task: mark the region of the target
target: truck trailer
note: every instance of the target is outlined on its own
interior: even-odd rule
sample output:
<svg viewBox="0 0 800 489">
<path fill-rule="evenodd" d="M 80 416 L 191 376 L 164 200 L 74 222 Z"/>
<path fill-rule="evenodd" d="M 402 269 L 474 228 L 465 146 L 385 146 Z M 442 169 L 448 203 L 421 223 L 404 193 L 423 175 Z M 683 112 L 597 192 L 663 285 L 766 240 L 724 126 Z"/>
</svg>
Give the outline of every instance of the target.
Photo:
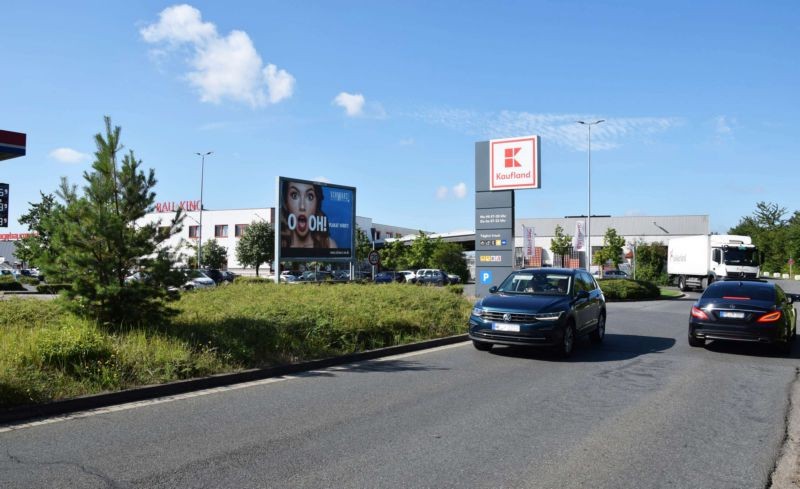
<svg viewBox="0 0 800 489">
<path fill-rule="evenodd" d="M 749 236 L 729 235 L 700 235 L 671 239 L 668 243 L 668 254 L 667 271 L 671 283 L 676 283 L 682 292 L 694 287 L 704 290 L 711 282 L 728 279 L 758 279 L 760 270 L 756 257 L 757 249 Z"/>
</svg>

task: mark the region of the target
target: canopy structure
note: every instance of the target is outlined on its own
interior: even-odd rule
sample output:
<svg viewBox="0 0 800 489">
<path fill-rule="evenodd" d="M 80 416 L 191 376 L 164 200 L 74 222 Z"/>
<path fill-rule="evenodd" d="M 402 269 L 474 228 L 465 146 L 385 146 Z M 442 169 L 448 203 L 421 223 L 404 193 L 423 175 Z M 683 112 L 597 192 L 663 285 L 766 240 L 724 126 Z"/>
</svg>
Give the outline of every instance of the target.
<svg viewBox="0 0 800 489">
<path fill-rule="evenodd" d="M 26 134 L 10 131 L 0 130 L 0 161 L 17 157 L 26 155 Z"/>
</svg>

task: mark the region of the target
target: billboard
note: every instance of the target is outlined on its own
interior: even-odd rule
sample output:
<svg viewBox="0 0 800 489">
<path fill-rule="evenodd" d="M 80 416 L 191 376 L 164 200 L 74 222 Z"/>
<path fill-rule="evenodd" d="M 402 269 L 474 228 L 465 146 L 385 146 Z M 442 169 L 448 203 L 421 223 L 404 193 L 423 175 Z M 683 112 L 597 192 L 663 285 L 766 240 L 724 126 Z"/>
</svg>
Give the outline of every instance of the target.
<svg viewBox="0 0 800 489">
<path fill-rule="evenodd" d="M 278 177 L 278 202 L 276 206 L 279 210 L 276 220 L 276 243 L 279 247 L 280 259 L 286 261 L 353 261 L 355 257 L 355 237 L 356 189 L 351 187 L 284 177 Z"/>
</svg>

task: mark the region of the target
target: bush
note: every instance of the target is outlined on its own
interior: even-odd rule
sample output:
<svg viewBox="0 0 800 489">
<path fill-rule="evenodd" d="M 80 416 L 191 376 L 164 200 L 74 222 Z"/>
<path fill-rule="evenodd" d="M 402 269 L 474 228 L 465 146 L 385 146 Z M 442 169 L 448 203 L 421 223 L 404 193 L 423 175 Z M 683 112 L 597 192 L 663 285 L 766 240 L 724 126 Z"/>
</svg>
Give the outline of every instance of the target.
<svg viewBox="0 0 800 489">
<path fill-rule="evenodd" d="M 35 277 L 25 276 L 20 276 L 19 275 L 18 280 L 21 284 L 37 286 L 40 282 L 39 279 Z"/>
<path fill-rule="evenodd" d="M 607 301 L 626 300 L 633 300 L 654 299 L 660 297 L 660 289 L 654 283 L 639 280 L 625 279 L 605 279 L 597 281 Z"/>
<path fill-rule="evenodd" d="M 15 280 L 13 276 L 9 275 L 0 276 L 0 291 L 25 291 L 24 287 L 20 283 Z"/>
</svg>

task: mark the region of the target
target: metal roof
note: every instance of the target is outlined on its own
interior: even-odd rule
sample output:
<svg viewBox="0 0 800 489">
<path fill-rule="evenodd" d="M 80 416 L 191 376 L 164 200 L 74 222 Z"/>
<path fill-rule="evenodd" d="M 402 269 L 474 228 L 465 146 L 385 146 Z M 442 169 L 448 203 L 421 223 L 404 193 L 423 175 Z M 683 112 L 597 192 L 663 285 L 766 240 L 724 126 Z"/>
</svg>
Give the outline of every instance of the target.
<svg viewBox="0 0 800 489">
<path fill-rule="evenodd" d="M 618 235 L 624 236 L 630 239 L 639 236 L 657 237 L 664 236 L 665 241 L 672 237 L 686 235 L 709 235 L 709 215 L 677 215 L 675 216 L 634 216 L 600 217 L 592 216 L 591 223 L 591 236 L 604 236 L 609 228 L 614 228 Z M 534 227 L 536 236 L 554 236 L 556 226 L 560 224 L 565 234 L 574 235 L 576 222 L 586 223 L 585 216 L 558 218 L 527 218 L 517 219 L 515 225 L 515 236 L 522 236 L 522 226 Z"/>
</svg>

